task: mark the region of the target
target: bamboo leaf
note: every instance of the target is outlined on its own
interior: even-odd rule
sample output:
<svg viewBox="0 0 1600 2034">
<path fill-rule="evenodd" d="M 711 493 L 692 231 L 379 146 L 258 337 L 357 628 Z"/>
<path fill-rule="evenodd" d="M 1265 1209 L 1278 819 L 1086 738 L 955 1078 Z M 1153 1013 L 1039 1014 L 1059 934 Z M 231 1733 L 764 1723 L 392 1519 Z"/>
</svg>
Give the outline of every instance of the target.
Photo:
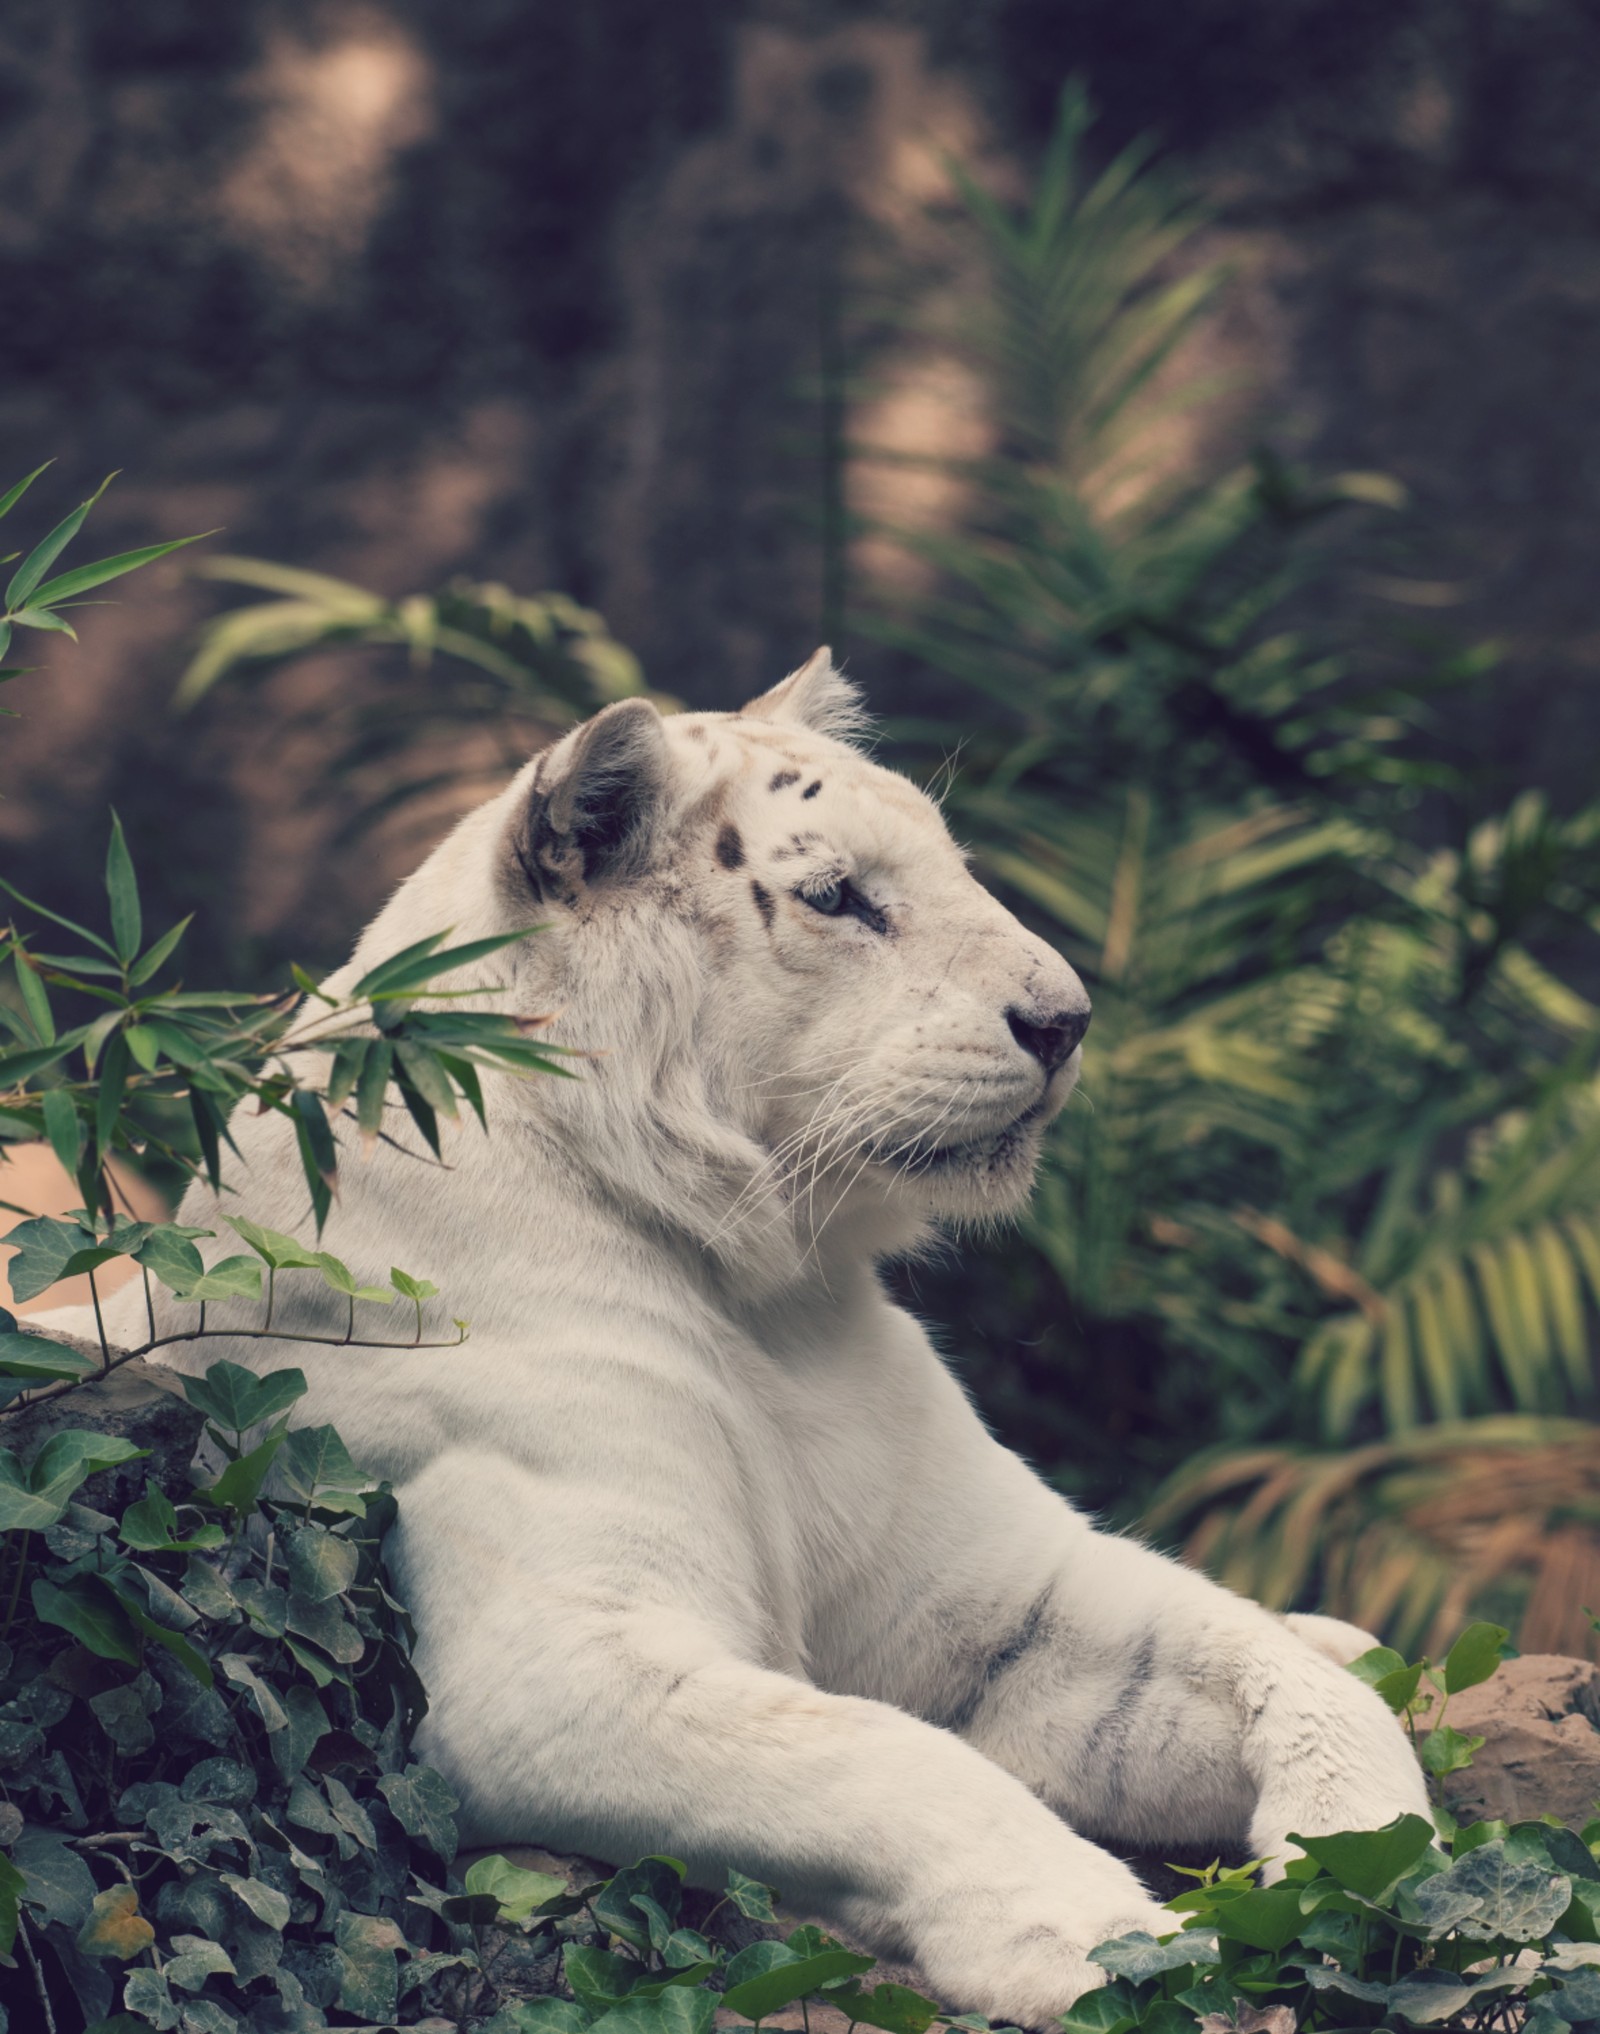
<svg viewBox="0 0 1600 2034">
<path fill-rule="evenodd" d="M 141 915 L 137 881 L 119 817 L 114 811 L 106 867 L 106 886 L 109 898 L 113 940 L 119 960 L 125 965 L 137 958 L 141 934 Z"/>
</svg>

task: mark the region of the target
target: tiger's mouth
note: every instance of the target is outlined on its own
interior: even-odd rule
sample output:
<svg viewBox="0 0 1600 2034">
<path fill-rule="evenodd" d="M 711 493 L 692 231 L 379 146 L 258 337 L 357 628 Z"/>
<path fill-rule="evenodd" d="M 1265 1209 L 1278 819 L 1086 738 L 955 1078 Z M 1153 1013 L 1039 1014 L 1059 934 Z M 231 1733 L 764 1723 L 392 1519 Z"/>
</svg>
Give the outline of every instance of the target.
<svg viewBox="0 0 1600 2034">
<path fill-rule="evenodd" d="M 978 1138 L 943 1144 L 911 1144 L 902 1148 L 895 1161 L 900 1172 L 917 1177 L 959 1170 L 1000 1170 L 1029 1144 L 1047 1114 L 1043 1097 L 1004 1126 Z"/>
</svg>

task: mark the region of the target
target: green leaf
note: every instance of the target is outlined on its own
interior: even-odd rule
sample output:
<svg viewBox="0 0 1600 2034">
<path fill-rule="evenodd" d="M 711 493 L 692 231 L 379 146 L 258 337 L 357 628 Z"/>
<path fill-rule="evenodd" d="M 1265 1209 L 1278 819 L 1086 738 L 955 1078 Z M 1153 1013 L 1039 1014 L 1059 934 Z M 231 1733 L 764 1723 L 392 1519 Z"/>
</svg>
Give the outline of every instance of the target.
<svg viewBox="0 0 1600 2034">
<path fill-rule="evenodd" d="M 291 1914 L 289 1898 L 281 1891 L 260 1878 L 242 1876 L 224 1871 L 220 1876 L 221 1883 L 233 1893 L 257 1920 L 280 1933 L 289 1925 Z"/>
<path fill-rule="evenodd" d="M 115 476 L 110 474 L 97 491 L 65 518 L 29 553 L 8 584 L 5 596 L 6 609 L 13 610 L 21 607 L 41 582 L 56 558 L 78 532 L 89 512 Z"/>
<path fill-rule="evenodd" d="M 261 1376 L 237 1364 L 221 1360 L 209 1366 L 203 1377 L 181 1376 L 179 1381 L 187 1399 L 220 1427 L 237 1435 L 280 1413 L 307 1393 L 306 1375 L 297 1368 L 280 1369 Z"/>
<path fill-rule="evenodd" d="M 1418 1814 L 1404 1814 L 1376 1831 L 1309 1837 L 1293 1834 L 1291 1839 L 1342 1885 L 1366 1900 L 1379 1902 L 1408 1870 L 1422 1858 L 1435 1838 L 1432 1823 Z"/>
<path fill-rule="evenodd" d="M 937 2004 L 904 1985 L 882 1981 L 868 1993 L 853 1983 L 835 1986 L 827 1994 L 828 2003 L 844 2013 L 848 2019 L 885 2030 L 887 2034 L 923 2034 L 942 2010 Z"/>
<path fill-rule="evenodd" d="M 726 1893 L 731 1905 L 748 1919 L 770 1924 L 776 1919 L 773 1907 L 774 1889 L 730 1867 L 726 1876 Z"/>
<path fill-rule="evenodd" d="M 7 1273 L 14 1299 L 20 1302 L 34 1299 L 66 1274 L 66 1268 L 88 1240 L 82 1229 L 47 1216 L 17 1224 L 5 1237 L 5 1242 L 17 1249 Z"/>
<path fill-rule="evenodd" d="M 40 606 L 73 598 L 217 532 L 209 531 L 181 539 L 171 540 L 103 559 L 69 571 L 37 587 L 31 597 Z"/>
<path fill-rule="evenodd" d="M 92 1374 L 100 1367 L 94 1360 L 45 1336 L 28 1333 L 0 1332 L 0 1376 L 40 1382 L 65 1378 L 81 1378 Z"/>
<path fill-rule="evenodd" d="M 1262 1951 L 1278 1952 L 1298 1937 L 1303 1919 L 1300 1904 L 1301 1886 L 1292 1880 L 1247 1892 L 1217 1904 L 1210 1915 L 1221 1936 Z"/>
<path fill-rule="evenodd" d="M 137 959 L 142 931 L 142 920 L 136 876 L 118 815 L 113 811 L 105 879 L 109 900 L 113 943 L 120 961 L 127 965 Z"/>
<path fill-rule="evenodd" d="M 285 1527 L 280 1534 L 292 1587 L 310 1602 L 320 1602 L 339 1596 L 355 1582 L 359 1567 L 359 1550 L 349 1539 L 315 1524 L 294 1528 Z"/>
<path fill-rule="evenodd" d="M 477 1860 L 469 1868 L 463 1881 L 467 1895 L 491 1895 L 496 1905 L 498 1918 L 503 1922 L 514 1923 L 528 1919 L 539 1906 L 567 1895 L 566 1880 L 550 1874 L 528 1871 L 515 1866 L 502 1856 L 492 1855 Z"/>
<path fill-rule="evenodd" d="M 842 1949 L 822 1951 L 813 1955 L 796 1957 L 746 1976 L 742 1969 L 752 1950 L 781 1948 L 785 1945 L 757 1944 L 735 1957 L 728 1966 L 729 1982 L 721 2003 L 728 2009 L 754 2021 L 762 2019 L 836 1979 L 857 1975 L 871 1969 L 876 1959 Z"/>
<path fill-rule="evenodd" d="M 344 1490 L 360 1486 L 364 1480 L 351 1458 L 341 1438 L 332 1426 L 296 1428 L 288 1437 L 284 1468 L 286 1483 L 295 1497 L 305 1501 L 326 1487 Z"/>
<path fill-rule="evenodd" d="M 402 1828 L 447 1865 L 454 1858 L 458 1841 L 454 1816 L 459 1803 L 436 1770 L 424 1765 L 411 1765 L 404 1774 L 385 1774 L 376 1783 Z"/>
<path fill-rule="evenodd" d="M 714 1968 L 708 1964 L 691 1966 L 668 1973 L 652 1973 L 633 1958 L 570 1944 L 563 1953 L 563 1970 L 569 1987 L 591 2015 L 607 2013 L 624 1998 L 651 1999 L 661 1996 L 669 1988 L 698 1985 Z"/>
<path fill-rule="evenodd" d="M 715 1993 L 698 1986 L 692 1989 L 674 1985 L 666 1988 L 657 1988 L 654 1998 L 638 1991 L 613 2007 L 606 2017 L 608 2026 L 617 2034 L 710 2034 L 719 2001 Z"/>
<path fill-rule="evenodd" d="M 593 1903 L 593 1912 L 603 1928 L 645 1955 L 653 1946 L 645 1914 L 635 1905 L 635 1895 L 644 1895 L 656 1902 L 670 1921 L 675 1920 L 681 1903 L 683 1867 L 679 1861 L 648 1857 L 615 1874 Z"/>
<path fill-rule="evenodd" d="M 228 1464 L 212 1486 L 198 1492 L 198 1496 L 242 1516 L 254 1509 L 262 1486 L 274 1460 L 286 1437 L 287 1420 L 274 1427 L 256 1447 Z"/>
<path fill-rule="evenodd" d="M 554 1997 L 541 1997 L 530 2000 L 515 2002 L 503 2008 L 485 2025 L 484 2034 L 585 2034 L 592 2023 L 590 2014 L 578 2002 Z"/>
<path fill-rule="evenodd" d="M 372 968 L 357 981 L 350 992 L 352 998 L 368 998 L 413 992 L 437 976 L 515 944 L 529 936 L 526 931 L 490 936 L 441 952 L 437 950 L 449 935 L 447 930 L 417 942 Z"/>
<path fill-rule="evenodd" d="M 1214 1938 L 1205 1928 L 1181 1932 L 1163 1941 L 1145 1931 L 1135 1931 L 1092 1948 L 1088 1957 L 1116 1977 L 1122 1977 L 1136 1983 L 1177 1969 L 1218 1964 L 1221 1956 Z"/>
<path fill-rule="evenodd" d="M 82 1143 L 78 1114 L 72 1098 L 64 1089 L 53 1088 L 46 1091 L 43 1097 L 43 1112 L 46 1134 L 54 1154 L 68 1176 L 75 1179 L 82 1156 Z"/>
<path fill-rule="evenodd" d="M 124 1095 L 130 1056 L 125 1034 L 115 1029 L 107 1038 L 99 1065 L 98 1090 L 96 1101 L 96 1140 L 101 1153 L 112 1151 Z"/>
<path fill-rule="evenodd" d="M 1420 1742 L 1418 1753 L 1421 1763 L 1428 1772 L 1439 1777 L 1470 1767 L 1473 1755 L 1487 1741 L 1481 1736 L 1464 1735 L 1446 1724 L 1429 1731 Z"/>
<path fill-rule="evenodd" d="M 275 1270 L 295 1268 L 319 1268 L 323 1260 L 322 1254 L 309 1249 L 290 1236 L 258 1225 L 242 1218 L 228 1217 L 229 1226 Z"/>
<path fill-rule="evenodd" d="M 10 618 L 15 624 L 44 632 L 64 633 L 76 642 L 76 633 L 72 626 L 50 609 L 26 609 L 14 613 Z"/>
<path fill-rule="evenodd" d="M 363 1139 L 369 1141 L 381 1131 L 387 1090 L 390 1081 L 394 1050 L 386 1040 L 372 1043 L 364 1061 L 357 1086 L 357 1112 L 358 1128 Z"/>
<path fill-rule="evenodd" d="M 419 1304 L 437 1295 L 439 1288 L 432 1281 L 416 1279 L 398 1268 L 391 1268 L 391 1283 L 400 1295 Z"/>
<path fill-rule="evenodd" d="M 201 1525 L 181 1539 L 177 1535 L 177 1515 L 172 1503 L 158 1485 L 147 1479 L 146 1496 L 124 1510 L 118 1529 L 121 1542 L 133 1551 L 201 1551 L 223 1544 L 224 1530 L 213 1522 Z"/>
<path fill-rule="evenodd" d="M 233 1298 L 260 1299 L 262 1294 L 261 1271 L 258 1262 L 241 1254 L 225 1258 L 208 1267 L 200 1278 L 188 1286 L 177 1290 L 177 1298 L 190 1303 L 206 1303 Z"/>
<path fill-rule="evenodd" d="M 1446 1657 L 1443 1669 L 1446 1693 L 1454 1694 L 1488 1680 L 1498 1668 L 1503 1657 L 1502 1650 L 1509 1636 L 1507 1629 L 1485 1622 L 1477 1622 L 1468 1626 L 1455 1641 Z"/>
<path fill-rule="evenodd" d="M 83 1430 L 68 1430 L 49 1439 L 25 1475 L 15 1454 L 0 1449 L 0 1530 L 44 1530 L 59 1520 L 78 1487 L 98 1470 L 144 1454 L 127 1440 Z"/>
<path fill-rule="evenodd" d="M 1474 1976 L 1432 1969 L 1414 1970 L 1389 1989 L 1389 2010 L 1415 2025 L 1431 2025 L 1457 2020 L 1469 2007 L 1495 1993 L 1525 1985 L 1527 1975 L 1510 1969 Z"/>
<path fill-rule="evenodd" d="M 1369 1686 L 1377 1687 L 1378 1683 L 1408 1670 L 1404 1656 L 1392 1648 L 1380 1645 L 1372 1648 L 1347 1663 L 1346 1670 Z"/>
<path fill-rule="evenodd" d="M 20 1897 L 26 1885 L 25 1877 L 4 1854 L 0 1852 L 0 1956 L 8 1956 L 13 1948 L 18 1928 Z"/>
<path fill-rule="evenodd" d="M 42 1622 L 63 1628 L 97 1656 L 136 1666 L 141 1656 L 137 1634 L 122 1605 L 105 1585 L 93 1577 L 79 1577 L 62 1589 L 40 1578 L 31 1585 L 33 1609 Z"/>
<path fill-rule="evenodd" d="M 1059 2018 L 1064 2034 L 1125 2034 L 1139 2023 L 1137 2016 L 1129 2011 L 1125 1991 L 1118 1989 L 1102 1989 L 1083 1994 Z"/>
<path fill-rule="evenodd" d="M 9 488 L 0 499 L 0 519 L 8 514 L 27 490 L 55 461 L 49 460 Z"/>
<path fill-rule="evenodd" d="M 130 985 L 137 987 L 142 986 L 153 977 L 170 957 L 192 922 L 193 913 L 177 923 L 150 947 L 131 970 L 129 976 Z"/>
<path fill-rule="evenodd" d="M 175 1225 L 161 1225 L 156 1227 L 135 1254 L 136 1261 L 172 1290 L 181 1291 L 196 1283 L 206 1273 L 203 1260 L 187 1233 Z M 188 1380 L 182 1380 L 187 1391 Z"/>
<path fill-rule="evenodd" d="M 55 1043 L 57 1033 L 44 982 L 20 944 L 13 951 L 14 969 L 22 998 L 35 1032 L 42 1045 Z"/>
</svg>

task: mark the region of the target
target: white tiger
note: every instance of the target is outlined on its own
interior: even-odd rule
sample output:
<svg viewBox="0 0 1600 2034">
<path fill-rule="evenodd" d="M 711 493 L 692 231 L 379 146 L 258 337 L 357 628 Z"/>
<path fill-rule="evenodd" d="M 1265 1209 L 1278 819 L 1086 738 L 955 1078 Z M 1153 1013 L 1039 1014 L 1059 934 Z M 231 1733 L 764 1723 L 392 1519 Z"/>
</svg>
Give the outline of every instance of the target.
<svg viewBox="0 0 1600 2034">
<path fill-rule="evenodd" d="M 417 1663 L 433 1704 L 418 1747 L 457 1791 L 467 1842 L 535 1841 L 617 1861 L 670 1851 L 707 1884 L 736 1864 L 885 1953 L 911 1958 L 950 2005 L 1029 2025 L 1048 2021 L 1102 1975 L 1085 1953 L 1108 1935 L 1177 1925 L 1103 1843 L 1239 1842 L 1282 1859 L 1294 1833 L 1376 1825 L 1427 1802 L 1406 1738 L 1380 1700 L 1327 1656 L 1362 1636 L 1307 1620 L 1308 1635 L 1130 1540 L 1098 1532 L 987 1433 L 917 1322 L 886 1298 L 875 1265 L 939 1223 L 998 1216 L 1024 1202 L 1044 1129 L 1075 1085 L 1090 1003 L 1076 974 L 975 882 L 929 797 L 857 751 L 855 694 L 822 653 L 740 713 L 662 717 L 642 700 L 613 705 L 532 761 L 504 793 L 465 819 L 378 915 L 330 991 L 431 930 L 464 939 L 538 922 L 546 929 L 475 971 L 519 1014 L 557 1013 L 547 1035 L 595 1051 L 575 1079 L 494 1080 L 490 1135 L 457 1129 L 443 1170 L 384 1147 L 346 1168 L 327 1243 L 369 1276 L 397 1263 L 434 1276 L 474 1329 L 462 1350 L 413 1357 L 216 1342 L 187 1361 L 301 1362 L 312 1382 L 299 1416 L 337 1424 L 358 1459 L 399 1486 L 394 1567 L 419 1629 Z M 304 1226 L 305 1190 L 279 1118 L 239 1115 L 241 1208 L 281 1229 Z M 194 1192 L 183 1218 L 214 1221 L 216 1204 Z"/>
</svg>

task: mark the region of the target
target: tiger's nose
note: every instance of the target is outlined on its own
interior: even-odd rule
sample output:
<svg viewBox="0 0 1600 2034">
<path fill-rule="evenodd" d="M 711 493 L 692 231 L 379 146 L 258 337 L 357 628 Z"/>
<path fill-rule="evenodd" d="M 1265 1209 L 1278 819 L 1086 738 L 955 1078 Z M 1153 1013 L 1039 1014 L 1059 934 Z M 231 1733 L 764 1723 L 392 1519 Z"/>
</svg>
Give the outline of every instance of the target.
<svg viewBox="0 0 1600 2034">
<path fill-rule="evenodd" d="M 1031 1056 L 1038 1060 L 1048 1079 L 1061 1067 L 1081 1042 L 1090 1024 L 1091 1009 L 1086 1001 L 1082 1007 L 1054 1014 L 1043 1020 L 1028 1017 L 1014 1007 L 1005 1012 L 1009 1028 L 1017 1043 Z"/>
</svg>

